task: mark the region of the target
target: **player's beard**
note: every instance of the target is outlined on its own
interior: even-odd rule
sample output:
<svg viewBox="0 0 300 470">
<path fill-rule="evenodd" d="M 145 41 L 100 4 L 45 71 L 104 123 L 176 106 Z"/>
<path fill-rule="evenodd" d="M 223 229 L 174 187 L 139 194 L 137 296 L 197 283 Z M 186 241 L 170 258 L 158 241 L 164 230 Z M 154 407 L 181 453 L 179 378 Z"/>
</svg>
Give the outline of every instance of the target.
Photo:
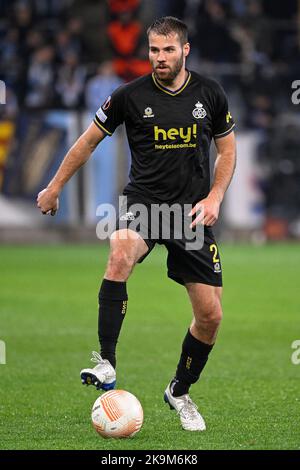
<svg viewBox="0 0 300 470">
<path fill-rule="evenodd" d="M 162 83 L 167 86 L 170 86 L 178 75 L 182 68 L 184 59 L 184 55 L 182 51 L 182 55 L 174 65 L 173 67 L 169 67 L 169 72 L 161 76 L 158 72 L 157 69 L 154 69 L 155 78 L 159 80 Z"/>
</svg>

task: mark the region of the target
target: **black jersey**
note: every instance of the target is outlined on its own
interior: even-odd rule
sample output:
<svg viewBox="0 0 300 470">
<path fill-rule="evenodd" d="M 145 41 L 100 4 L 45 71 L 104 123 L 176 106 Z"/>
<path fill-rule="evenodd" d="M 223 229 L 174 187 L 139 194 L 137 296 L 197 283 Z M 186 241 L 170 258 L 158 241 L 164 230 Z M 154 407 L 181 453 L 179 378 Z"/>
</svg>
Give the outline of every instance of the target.
<svg viewBox="0 0 300 470">
<path fill-rule="evenodd" d="M 210 188 L 209 151 L 212 138 L 224 137 L 234 129 L 234 123 L 228 108 L 227 98 L 221 86 L 213 80 L 201 76 L 194 72 L 188 72 L 187 79 L 180 89 L 173 92 L 159 84 L 155 78 L 154 74 L 145 76 L 119 88 L 109 97 L 96 113 L 94 123 L 108 135 L 112 135 L 118 125 L 124 122 L 132 157 L 130 180 L 124 191 L 125 196 L 134 193 L 153 202 L 184 203 L 195 203 L 207 195 Z"/>
</svg>

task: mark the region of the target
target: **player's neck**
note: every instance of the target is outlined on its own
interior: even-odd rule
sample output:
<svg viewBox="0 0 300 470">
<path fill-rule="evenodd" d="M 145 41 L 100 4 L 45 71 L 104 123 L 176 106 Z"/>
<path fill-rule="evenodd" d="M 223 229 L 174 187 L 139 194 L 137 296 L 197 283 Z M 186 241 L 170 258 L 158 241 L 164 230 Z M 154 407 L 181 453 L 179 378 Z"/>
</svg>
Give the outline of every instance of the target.
<svg viewBox="0 0 300 470">
<path fill-rule="evenodd" d="M 185 82 L 188 76 L 188 71 L 184 68 L 183 68 L 176 77 L 171 83 L 166 84 L 162 81 L 160 81 L 156 76 L 156 80 L 160 83 L 159 84 L 171 91 L 175 91 L 181 88 Z"/>
</svg>

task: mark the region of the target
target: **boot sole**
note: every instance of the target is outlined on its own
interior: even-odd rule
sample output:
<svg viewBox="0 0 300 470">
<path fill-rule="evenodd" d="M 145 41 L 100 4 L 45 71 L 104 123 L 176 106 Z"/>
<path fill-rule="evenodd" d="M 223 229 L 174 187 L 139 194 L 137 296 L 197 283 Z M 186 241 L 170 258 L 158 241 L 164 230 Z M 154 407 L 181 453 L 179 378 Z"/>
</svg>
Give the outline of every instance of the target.
<svg viewBox="0 0 300 470">
<path fill-rule="evenodd" d="M 87 386 L 91 385 L 95 386 L 97 390 L 101 390 L 108 391 L 114 389 L 116 384 L 116 380 L 110 383 L 101 383 L 95 374 L 83 372 L 85 373 L 81 373 L 81 380 L 83 385 L 87 385 Z"/>
</svg>

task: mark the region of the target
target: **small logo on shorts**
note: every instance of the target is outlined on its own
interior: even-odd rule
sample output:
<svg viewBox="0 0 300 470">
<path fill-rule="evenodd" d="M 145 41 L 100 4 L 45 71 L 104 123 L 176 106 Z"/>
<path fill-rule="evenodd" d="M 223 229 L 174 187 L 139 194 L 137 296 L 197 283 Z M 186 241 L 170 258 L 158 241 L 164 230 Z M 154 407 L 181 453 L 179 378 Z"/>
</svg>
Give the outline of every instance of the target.
<svg viewBox="0 0 300 470">
<path fill-rule="evenodd" d="M 215 262 L 217 263 L 214 263 L 214 272 L 217 273 L 221 273 L 221 267 L 219 262 Z"/>
<path fill-rule="evenodd" d="M 204 110 L 203 104 L 198 101 L 195 106 L 196 106 L 192 112 L 193 117 L 197 119 L 203 119 L 206 115 L 207 114 L 205 108 Z"/>
<path fill-rule="evenodd" d="M 131 212 L 127 212 L 127 213 L 121 216 L 120 219 L 122 221 L 135 220 L 135 217 L 133 213 Z"/>
</svg>

